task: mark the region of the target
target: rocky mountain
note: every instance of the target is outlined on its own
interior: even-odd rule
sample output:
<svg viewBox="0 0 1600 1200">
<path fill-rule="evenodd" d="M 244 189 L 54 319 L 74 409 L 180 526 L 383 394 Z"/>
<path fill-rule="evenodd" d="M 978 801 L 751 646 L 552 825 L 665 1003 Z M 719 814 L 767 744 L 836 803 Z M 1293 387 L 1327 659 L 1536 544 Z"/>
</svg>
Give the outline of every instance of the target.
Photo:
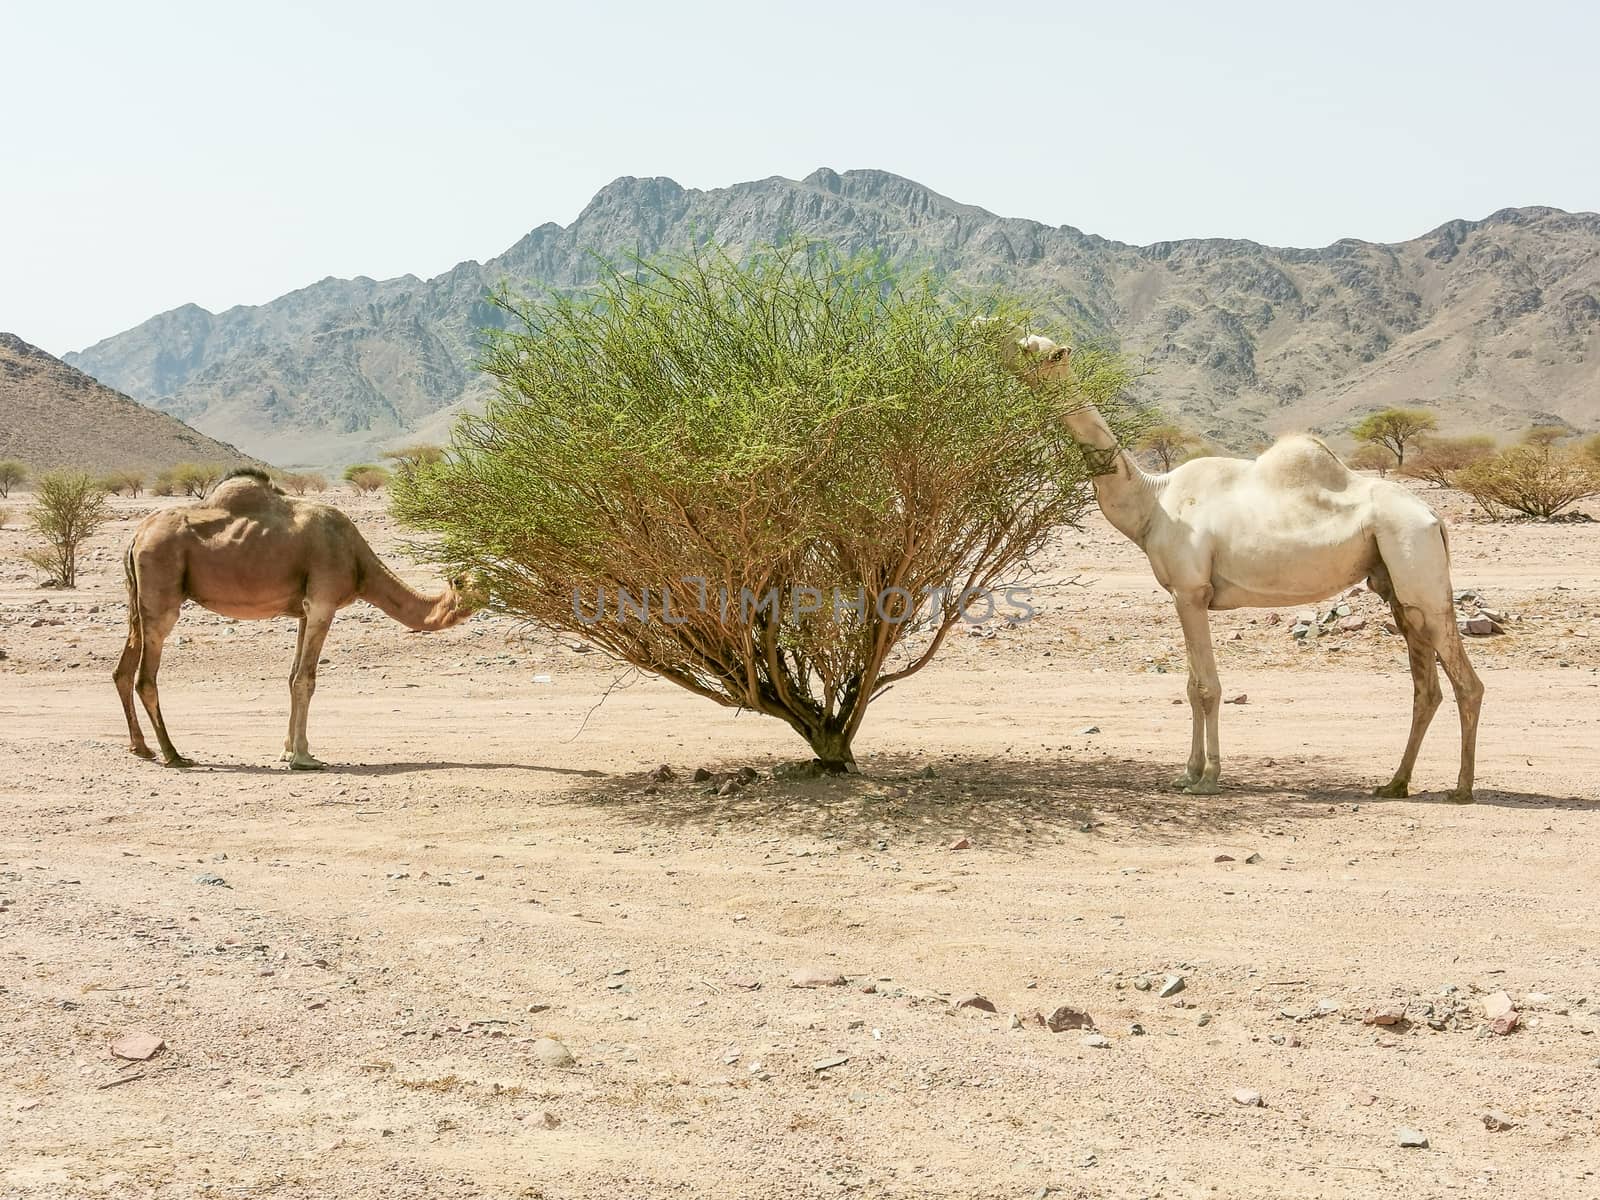
<svg viewBox="0 0 1600 1200">
<path fill-rule="evenodd" d="M 18 459 L 38 470 L 69 466 L 97 472 L 120 468 L 159 469 L 186 461 L 234 464 L 254 461 L 234 447 L 212 439 L 173 417 L 133 400 L 14 335 L 0 331 L 0 459 Z"/>
<path fill-rule="evenodd" d="M 1241 449 L 1287 429 L 1307 429 L 1336 437 L 1367 409 L 1401 403 L 1434 407 L 1446 427 L 1510 431 L 1537 422 L 1600 426 L 1600 215 L 1543 208 L 1505 209 L 1479 221 L 1453 221 L 1409 242 L 1387 245 L 1346 239 L 1320 249 L 1273 248 L 1246 241 L 1203 239 L 1130 246 L 1079 231 L 994 215 L 885 172 L 820 170 L 800 181 L 774 178 L 704 192 L 667 180 L 622 178 L 602 189 L 571 226 L 542 225 L 487 263 L 466 262 L 433 279 L 325 279 L 267 304 L 214 313 L 186 305 L 68 357 L 69 362 L 124 391 L 272 460 L 325 463 L 362 457 L 384 442 L 407 436 L 441 436 L 454 412 L 485 394 L 472 366 L 479 330 L 501 318 L 485 297 L 503 283 L 522 295 L 581 286 L 596 279 L 596 257 L 668 252 L 708 239 L 736 249 L 801 236 L 827 239 L 848 250 L 882 249 L 898 261 L 971 285 L 999 284 L 1038 301 L 1087 335 L 1115 340 L 1149 369 L 1138 385 L 1143 398 L 1224 445 Z"/>
</svg>

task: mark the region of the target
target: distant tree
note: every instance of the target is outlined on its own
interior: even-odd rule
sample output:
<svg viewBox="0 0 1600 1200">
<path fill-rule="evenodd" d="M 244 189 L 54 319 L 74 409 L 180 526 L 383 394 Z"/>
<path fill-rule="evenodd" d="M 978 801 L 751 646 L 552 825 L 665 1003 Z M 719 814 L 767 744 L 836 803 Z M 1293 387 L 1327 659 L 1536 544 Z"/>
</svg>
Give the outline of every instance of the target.
<svg viewBox="0 0 1600 1200">
<path fill-rule="evenodd" d="M 1404 467 L 1406 448 L 1436 428 L 1436 417 L 1430 412 L 1418 409 L 1386 409 L 1369 415 L 1352 428 L 1351 432 L 1358 440 L 1387 448 L 1394 456 L 1396 469 Z"/>
<path fill-rule="evenodd" d="M 106 493 L 87 472 L 57 470 L 41 475 L 36 482 L 33 506 L 29 513 L 33 531 L 46 541 L 46 549 L 25 551 L 27 560 L 47 572 L 61 587 L 76 587 L 76 560 L 79 547 L 107 518 Z"/>
<path fill-rule="evenodd" d="M 1135 447 L 1150 454 L 1162 472 L 1167 472 L 1203 447 L 1202 439 L 1174 424 L 1160 424 L 1150 427 L 1138 440 Z"/>
<path fill-rule="evenodd" d="M 445 452 L 443 447 L 433 444 L 418 444 L 399 448 L 385 453 L 383 457 L 395 463 L 399 470 L 437 463 L 443 459 Z"/>
<path fill-rule="evenodd" d="M 135 469 L 124 469 L 110 472 L 101 478 L 100 485 L 110 495 L 126 492 L 130 497 L 138 497 L 144 488 L 145 480 L 143 473 Z"/>
<path fill-rule="evenodd" d="M 1418 444 L 1411 461 L 1402 473 L 1408 476 L 1428 481 L 1440 488 L 1450 486 L 1453 474 L 1494 455 L 1495 439 L 1488 435 L 1427 437 Z"/>
<path fill-rule="evenodd" d="M 1346 460 L 1348 467 L 1357 470 L 1372 470 L 1377 472 L 1380 477 L 1385 477 L 1394 464 L 1393 454 L 1381 446 L 1371 443 L 1365 443 L 1358 447 Z"/>
<path fill-rule="evenodd" d="M 1537 446 L 1552 446 L 1566 439 L 1571 431 L 1560 426 L 1543 425 L 1529 428 L 1521 435 L 1520 440 L 1523 444 Z"/>
<path fill-rule="evenodd" d="M 1522 442 L 1458 472 L 1453 478 L 1454 485 L 1469 493 L 1494 518 L 1505 508 L 1544 520 L 1556 516 L 1578 501 L 1600 495 L 1600 464 L 1580 448 L 1562 444 L 1559 438 L 1546 436 L 1546 427 L 1526 434 Z"/>
<path fill-rule="evenodd" d="M 309 491 L 323 492 L 327 489 L 327 479 L 318 473 L 297 472 L 285 472 L 278 476 L 276 482 L 285 490 L 297 496 L 303 496 Z"/>
<path fill-rule="evenodd" d="M 1600 434 L 1595 434 L 1583 443 L 1582 451 L 1591 461 L 1600 467 Z"/>
<path fill-rule="evenodd" d="M 348 467 L 344 473 L 344 479 L 359 492 L 368 493 L 376 491 L 386 486 L 391 478 L 390 472 L 384 468 L 368 464 L 359 464 Z"/>
<path fill-rule="evenodd" d="M 173 481 L 178 489 L 188 496 L 197 498 L 204 497 L 226 472 L 227 468 L 223 464 L 187 462 L 178 464 L 174 469 Z"/>
<path fill-rule="evenodd" d="M 14 487 L 18 486 L 28 478 L 28 469 L 22 462 L 14 460 L 0 461 L 0 498 L 7 498 Z"/>
<path fill-rule="evenodd" d="M 167 497 L 175 495 L 179 489 L 174 468 L 167 468 L 157 472 L 151 484 L 150 489 L 152 496 Z"/>
</svg>

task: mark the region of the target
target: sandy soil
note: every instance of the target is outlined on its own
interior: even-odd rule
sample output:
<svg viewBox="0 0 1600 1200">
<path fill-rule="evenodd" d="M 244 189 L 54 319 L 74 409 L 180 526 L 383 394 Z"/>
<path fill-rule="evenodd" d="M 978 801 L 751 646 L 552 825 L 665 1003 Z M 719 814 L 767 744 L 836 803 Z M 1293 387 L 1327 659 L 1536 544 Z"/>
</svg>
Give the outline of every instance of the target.
<svg viewBox="0 0 1600 1200">
<path fill-rule="evenodd" d="M 1098 522 L 1062 537 L 1043 574 L 1090 584 L 1051 590 L 1035 622 L 969 637 L 875 706 L 858 746 L 866 771 L 848 780 L 774 783 L 765 773 L 802 749 L 776 722 L 729 713 L 654 680 L 605 693 L 618 672 L 600 656 L 492 617 L 435 637 L 413 636 L 361 605 L 336 623 L 311 718 L 312 749 L 339 768 L 318 776 L 280 770 L 292 624 L 230 622 L 188 608 L 163 671 L 163 699 L 178 745 L 205 765 L 179 773 L 129 757 L 110 674 L 124 626 L 118 547 L 147 500 L 118 502 L 123 519 L 96 538 L 79 592 L 38 591 L 14 526 L 0 533 L 0 717 L 9 753 L 0 795 L 0 1194 L 9 1197 L 1375 1197 L 1600 1195 L 1600 888 L 1600 526 L 1454 525 L 1456 582 L 1516 615 L 1507 635 L 1470 645 L 1487 687 L 1476 807 L 1440 803 L 1455 770 L 1456 712 L 1446 700 L 1406 801 L 1373 800 L 1402 746 L 1411 699 L 1402 650 L 1370 595 L 1353 601 L 1368 627 L 1301 647 L 1263 613 L 1219 614 L 1215 625 L 1225 690 L 1223 796 L 1195 799 L 1165 790 L 1187 747 L 1177 622 L 1135 551 Z M 744 793 L 721 798 L 685 781 L 690 770 L 748 765 L 765 777 Z M 128 1029 L 154 1032 L 167 1047 L 144 1064 L 115 1061 L 107 1045 Z M 1106 1046 L 1034 1021 L 1064 1004 L 1090 1012 Z M 396 538 L 378 503 L 340 498 L 388 554 Z M 1521 1028 L 1490 1033 L 1483 1001 L 1502 990 L 1518 1004 Z M 787 986 L 806 967 L 846 976 L 842 987 Z M 1364 1011 L 1403 1005 L 1406 1024 L 1369 1026 Z M 646 772 L 665 761 L 681 779 L 645 794 Z M 541 1063 L 544 1036 L 570 1048 L 572 1066 Z M 975 991 L 998 1010 L 953 1009 L 950 998 Z M 1428 1148 L 1402 1148 L 1397 1128 L 1422 1131 Z M 1159 999 L 1167 973 L 1187 986 Z"/>
</svg>

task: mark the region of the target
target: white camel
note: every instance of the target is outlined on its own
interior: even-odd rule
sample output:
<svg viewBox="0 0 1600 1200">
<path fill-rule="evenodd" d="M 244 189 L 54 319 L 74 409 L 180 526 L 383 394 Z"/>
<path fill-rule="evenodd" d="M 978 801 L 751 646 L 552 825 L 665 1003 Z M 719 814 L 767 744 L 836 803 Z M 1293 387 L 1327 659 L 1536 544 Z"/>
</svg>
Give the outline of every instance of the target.
<svg viewBox="0 0 1600 1200">
<path fill-rule="evenodd" d="M 1174 597 L 1186 645 L 1193 738 L 1187 768 L 1175 784 L 1190 794 L 1216 794 L 1220 769 L 1218 723 L 1220 688 L 1210 633 L 1209 610 L 1300 605 L 1328 598 L 1362 578 L 1388 603 L 1406 643 L 1414 688 L 1411 730 L 1397 773 L 1376 795 L 1405 797 L 1421 742 L 1442 698 L 1435 665 L 1440 662 L 1455 691 L 1462 729 L 1458 783 L 1448 798 L 1457 803 L 1472 803 L 1476 736 L 1483 688 L 1464 650 L 1455 619 L 1446 528 L 1426 504 L 1399 484 L 1357 476 L 1321 442 L 1308 436 L 1285 437 L 1253 461 L 1216 457 L 1195 458 L 1165 474 L 1149 475 L 1126 453 L 1099 411 L 1086 405 L 1066 412 L 1065 423 L 1090 462 L 1098 505 L 1110 523 L 1144 551 L 1160 584 Z M 1070 350 L 1035 334 L 1018 343 L 1017 365 L 1023 378 L 1037 386 L 1071 380 Z"/>
</svg>

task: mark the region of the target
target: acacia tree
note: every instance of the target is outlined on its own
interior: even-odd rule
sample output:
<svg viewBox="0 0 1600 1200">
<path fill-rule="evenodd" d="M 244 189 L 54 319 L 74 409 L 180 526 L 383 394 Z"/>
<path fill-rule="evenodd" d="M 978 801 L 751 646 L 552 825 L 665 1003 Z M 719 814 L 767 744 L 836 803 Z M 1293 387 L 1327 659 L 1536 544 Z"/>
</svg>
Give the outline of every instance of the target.
<svg viewBox="0 0 1600 1200">
<path fill-rule="evenodd" d="M 62 588 L 76 587 L 77 551 L 82 542 L 94 533 L 108 517 L 106 494 L 99 483 L 86 472 L 58 470 L 48 472 L 37 479 L 30 517 L 33 531 L 44 539 L 47 547 L 24 552 L 27 560 L 46 572 Z"/>
<path fill-rule="evenodd" d="M 355 464 L 346 468 L 343 477 L 357 491 L 364 494 L 376 491 L 388 485 L 391 480 L 391 473 L 383 467 L 369 464 Z"/>
<path fill-rule="evenodd" d="M 1578 448 L 1561 444 L 1562 430 L 1542 427 L 1528 431 L 1520 443 L 1462 470 L 1452 478 L 1456 486 L 1469 493 L 1493 518 L 1504 508 L 1542 519 L 1549 519 L 1581 500 L 1600 495 L 1600 465 Z"/>
<path fill-rule="evenodd" d="M 1495 440 L 1491 435 L 1431 436 L 1422 440 L 1403 474 L 1430 482 L 1441 488 L 1450 486 L 1452 477 L 1457 473 L 1492 456 L 1495 449 Z"/>
<path fill-rule="evenodd" d="M 27 467 L 22 462 L 15 460 L 0 460 L 0 499 L 7 498 L 11 490 L 26 480 L 28 475 Z"/>
<path fill-rule="evenodd" d="M 1026 323 L 1019 308 L 940 296 L 926 280 L 900 284 L 877 261 L 844 260 L 817 246 L 758 253 L 743 267 L 716 253 L 605 273 L 592 296 L 512 306 L 513 328 L 492 334 L 483 367 L 499 384 L 484 413 L 459 420 L 446 458 L 399 475 L 392 491 L 398 517 L 436 536 L 418 551 L 454 569 L 481 572 L 497 609 L 588 640 L 623 661 L 724 705 L 755 710 L 783 720 L 806 740 L 824 769 L 845 771 L 870 700 L 929 662 L 965 608 L 984 613 L 994 590 L 1017 579 L 1051 530 L 1085 513 L 1087 470 L 1060 420 L 1063 406 L 1096 401 L 1125 432 L 1132 418 L 1115 402 L 1129 376 L 1120 358 L 1088 347 L 1076 353 L 1077 383 L 1062 393 L 1027 388 L 1001 362 L 996 338 L 1017 335 Z"/>
<path fill-rule="evenodd" d="M 1395 457 L 1394 466 L 1398 469 L 1404 466 L 1406 449 L 1437 427 L 1436 417 L 1428 410 L 1391 408 L 1370 414 L 1351 429 L 1352 435 L 1360 441 L 1371 443 L 1388 449 Z"/>
<path fill-rule="evenodd" d="M 1159 424 L 1150 427 L 1137 439 L 1136 449 L 1150 453 L 1161 471 L 1168 472 L 1177 464 L 1192 456 L 1203 444 L 1198 436 L 1174 424 Z"/>
</svg>

